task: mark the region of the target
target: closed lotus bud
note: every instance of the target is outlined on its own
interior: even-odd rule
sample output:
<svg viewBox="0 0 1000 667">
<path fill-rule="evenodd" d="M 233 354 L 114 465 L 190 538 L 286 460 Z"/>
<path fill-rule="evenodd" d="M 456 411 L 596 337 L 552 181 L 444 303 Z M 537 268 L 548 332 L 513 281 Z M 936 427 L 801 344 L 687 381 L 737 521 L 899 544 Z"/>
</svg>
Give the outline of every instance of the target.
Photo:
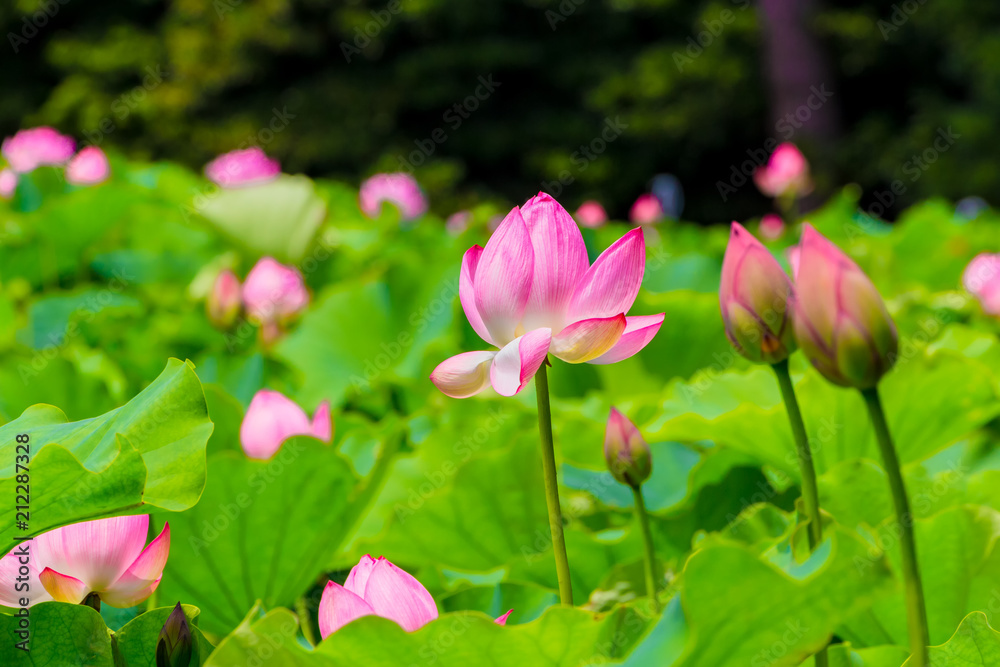
<svg viewBox="0 0 1000 667">
<path fill-rule="evenodd" d="M 727 337 L 739 353 L 754 362 L 773 364 L 786 359 L 796 348 L 789 304 L 793 295 L 792 283 L 774 256 L 741 225 L 734 221 L 723 263 L 719 293 L 721 311 Z"/>
<path fill-rule="evenodd" d="M 208 296 L 206 304 L 206 311 L 210 320 L 214 325 L 224 329 L 234 325 L 242 306 L 242 299 L 240 282 L 232 271 L 225 269 L 219 273 Z"/>
<path fill-rule="evenodd" d="M 193 638 L 189 625 L 180 603 L 177 603 L 160 632 L 156 650 L 156 667 L 186 667 L 199 664 L 197 645 Z"/>
<path fill-rule="evenodd" d="M 876 288 L 856 263 L 807 223 L 802 237 L 794 303 L 795 332 L 800 346 L 813 364 L 828 380 L 838 385 L 864 389 L 873 387 L 894 363 L 898 347 L 897 330 Z"/>
<path fill-rule="evenodd" d="M 612 408 L 607 424 L 604 451 L 609 470 L 617 481 L 633 487 L 637 487 L 650 477 L 652 464 L 649 447 L 634 424 L 616 409 Z"/>
</svg>

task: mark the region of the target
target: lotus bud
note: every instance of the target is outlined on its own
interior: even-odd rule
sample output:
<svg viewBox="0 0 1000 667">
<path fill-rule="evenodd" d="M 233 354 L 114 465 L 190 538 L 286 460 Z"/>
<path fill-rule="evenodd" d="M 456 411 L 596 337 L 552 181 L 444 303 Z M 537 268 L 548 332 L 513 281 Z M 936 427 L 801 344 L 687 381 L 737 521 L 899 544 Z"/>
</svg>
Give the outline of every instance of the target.
<svg viewBox="0 0 1000 667">
<path fill-rule="evenodd" d="M 996 316 L 1000 316 L 1000 254 L 983 253 L 976 256 L 968 265 L 963 273 L 962 280 L 964 288 L 979 301 L 985 314 Z"/>
<path fill-rule="evenodd" d="M 764 194 L 771 197 L 779 197 L 788 195 L 799 196 L 808 194 L 812 189 L 808 163 L 800 151 L 794 144 L 787 142 L 778 146 L 771 156 L 766 164 L 758 168 L 754 174 L 754 180 L 760 191 Z"/>
<path fill-rule="evenodd" d="M 65 176 L 68 183 L 80 186 L 95 185 L 107 180 L 110 175 L 110 165 L 107 157 L 101 149 L 95 146 L 86 146 L 75 155 L 66 167 Z"/>
<path fill-rule="evenodd" d="M 639 196 L 630 209 L 629 218 L 632 223 L 643 225 L 651 225 L 659 222 L 664 218 L 664 213 L 660 201 L 653 195 L 648 193 Z"/>
<path fill-rule="evenodd" d="M 598 201 L 592 200 L 587 200 L 577 210 L 575 216 L 580 225 L 590 228 L 598 228 L 604 226 L 608 221 L 608 216 L 604 208 Z"/>
<path fill-rule="evenodd" d="M 651 457 L 649 448 L 636 426 L 616 409 L 612 408 L 607 424 L 604 451 L 609 470 L 618 482 L 637 488 L 651 475 Z"/>
<path fill-rule="evenodd" d="M 774 241 L 778 239 L 783 235 L 786 226 L 781 216 L 771 213 L 762 216 L 759 227 L 761 236 L 768 241 Z"/>
<path fill-rule="evenodd" d="M 789 303 L 793 295 L 792 283 L 774 256 L 741 225 L 734 221 L 723 263 L 719 294 L 721 311 L 727 337 L 739 353 L 754 362 L 772 364 L 785 360 L 796 348 Z"/>
<path fill-rule="evenodd" d="M 189 624 L 179 601 L 165 623 L 160 632 L 156 648 L 156 667 L 186 667 L 199 664 L 197 654 L 197 645 L 193 639 Z"/>
<path fill-rule="evenodd" d="M 214 325 L 226 330 L 234 324 L 242 307 L 242 298 L 240 281 L 232 271 L 225 269 L 219 273 L 208 296 L 206 307 L 207 316 Z"/>
<path fill-rule="evenodd" d="M 882 376 L 893 366 L 898 348 L 897 330 L 876 288 L 856 263 L 807 223 L 802 236 L 794 302 L 794 328 L 799 345 L 816 368 L 830 381 L 838 385 L 864 389 L 874 387 Z"/>
</svg>

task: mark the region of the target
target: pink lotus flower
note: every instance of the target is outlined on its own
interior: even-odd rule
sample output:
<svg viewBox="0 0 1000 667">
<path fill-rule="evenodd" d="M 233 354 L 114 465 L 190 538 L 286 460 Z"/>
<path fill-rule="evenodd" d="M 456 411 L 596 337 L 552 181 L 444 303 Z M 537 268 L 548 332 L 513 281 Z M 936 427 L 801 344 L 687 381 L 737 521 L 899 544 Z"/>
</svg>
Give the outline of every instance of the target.
<svg viewBox="0 0 1000 667">
<path fill-rule="evenodd" d="M 836 384 L 861 389 L 872 388 L 894 364 L 898 347 L 897 330 L 876 288 L 855 262 L 807 223 L 804 227 L 794 301 L 794 328 L 799 345 L 816 368 L 830 381 Z"/>
<path fill-rule="evenodd" d="M 793 277 L 797 278 L 799 269 L 801 253 L 801 249 L 799 245 L 794 245 L 786 248 L 786 256 L 792 271 Z"/>
<path fill-rule="evenodd" d="M 205 175 L 212 181 L 223 188 L 237 188 L 245 186 L 256 185 L 274 180 L 280 175 L 281 171 L 280 163 L 276 160 L 268 157 L 260 147 L 251 147 L 243 150 L 235 150 L 219 156 L 205 166 Z"/>
<path fill-rule="evenodd" d="M 592 228 L 600 228 L 608 222 L 608 216 L 603 206 L 598 202 L 594 200 L 587 200 L 577 210 L 575 216 L 579 223 L 585 227 Z"/>
<path fill-rule="evenodd" d="M 639 196 L 633 204 L 630 210 L 629 217 L 631 222 L 644 225 L 657 223 L 663 219 L 664 213 L 660 201 L 653 195 L 648 193 Z"/>
<path fill-rule="evenodd" d="M 976 256 L 968 265 L 963 273 L 962 280 L 964 286 L 967 291 L 978 299 L 984 312 L 990 315 L 1000 317 L 1000 254 L 993 254 L 983 253 Z"/>
<path fill-rule="evenodd" d="M 793 295 L 792 283 L 773 255 L 740 224 L 733 222 L 729 242 L 723 262 L 719 293 L 721 311 L 727 337 L 738 352 L 752 361 L 773 364 L 786 359 L 796 348 L 789 303 Z"/>
<path fill-rule="evenodd" d="M 778 197 L 788 194 L 798 196 L 808 194 L 812 189 L 812 183 L 810 178 L 808 162 L 794 144 L 787 142 L 778 146 L 769 159 L 766 165 L 759 167 L 754 173 L 754 180 L 759 190 L 764 194 L 771 197 Z"/>
<path fill-rule="evenodd" d="M 18 131 L 13 137 L 5 138 L 0 150 L 14 172 L 27 173 L 40 166 L 62 164 L 71 158 L 75 150 L 75 143 L 72 138 L 61 134 L 51 127 L 45 126 Z"/>
<path fill-rule="evenodd" d="M 240 438 L 243 449 L 249 458 L 265 460 L 271 458 L 280 448 L 284 441 L 295 436 L 310 436 L 327 443 L 331 442 L 333 431 L 329 402 L 325 401 L 320 404 L 311 421 L 306 414 L 296 403 L 277 391 L 262 389 L 255 394 L 251 401 L 240 428 Z"/>
<path fill-rule="evenodd" d="M 366 180 L 361 186 L 359 194 L 359 202 L 361 210 L 370 218 L 376 218 L 380 216 L 383 202 L 388 202 L 398 209 L 404 221 L 408 221 L 422 216 L 428 210 L 428 203 L 416 180 L 407 173 L 385 173 L 375 175 Z"/>
<path fill-rule="evenodd" d="M 617 481 L 636 488 L 649 478 L 652 466 L 650 449 L 636 426 L 616 409 L 612 407 L 606 427 L 604 450 L 605 457 L 609 470 Z"/>
<path fill-rule="evenodd" d="M 590 266 L 582 236 L 571 216 L 550 196 L 541 192 L 520 208 L 513 208 L 484 248 L 475 245 L 464 254 L 459 284 L 460 302 L 473 329 L 487 342 L 501 350 L 467 352 L 443 361 L 431 374 L 431 381 L 446 395 L 457 398 L 471 397 L 491 385 L 502 396 L 515 395 L 532 379 L 549 352 L 570 363 L 610 364 L 628 358 L 646 346 L 662 325 L 664 315 L 625 317 L 638 294 L 644 270 L 645 248 L 642 229 L 634 229 L 613 244 Z"/>
<path fill-rule="evenodd" d="M 0 169 L 0 198 L 9 199 L 15 194 L 18 181 L 17 173 L 13 170 L 9 168 Z"/>
<path fill-rule="evenodd" d="M 296 268 L 282 264 L 271 257 L 263 257 L 251 270 L 246 277 L 242 291 L 243 301 L 249 315 L 262 323 L 277 322 L 287 320 L 300 312 L 308 305 L 310 298 L 302 276 Z"/>
<path fill-rule="evenodd" d="M 86 146 L 77 153 L 66 167 L 66 180 L 73 185 L 92 185 L 100 183 L 107 179 L 110 174 L 110 164 L 104 152 L 96 146 Z"/>
<path fill-rule="evenodd" d="M 318 611 L 318 622 L 321 634 L 324 639 L 348 623 L 363 616 L 375 615 L 392 620 L 408 632 L 414 631 L 439 617 L 434 599 L 422 584 L 412 576 L 383 557 L 376 559 L 366 554 L 351 571 L 343 586 L 329 580 L 322 595 Z M 495 620 L 498 625 L 504 625 L 512 610 Z"/>
<path fill-rule="evenodd" d="M 766 240 L 770 241 L 774 241 L 778 239 L 784 234 L 785 228 L 785 224 L 781 216 L 774 214 L 766 214 L 761 219 L 759 227 L 761 236 Z"/>
<path fill-rule="evenodd" d="M 473 219 L 473 214 L 469 211 L 463 210 L 454 213 L 446 219 L 446 230 L 451 234 L 455 236 L 459 236 L 468 229 L 469 225 Z"/>
<path fill-rule="evenodd" d="M 148 598 L 159 584 L 169 553 L 169 525 L 145 548 L 149 523 L 148 514 L 87 521 L 52 530 L 15 547 L 0 562 L 0 604 L 11 607 L 19 606 L 19 597 L 28 597 L 31 605 L 50 600 L 80 604 L 92 593 L 98 594 L 101 601 L 113 607 L 124 608 L 135 606 Z M 19 591 L 15 588 L 22 565 L 29 569 L 28 592 Z"/>
<path fill-rule="evenodd" d="M 227 328 L 235 322 L 242 307 L 241 285 L 235 274 L 230 269 L 224 269 L 219 273 L 214 282 L 206 302 L 206 312 L 209 319 L 214 325 L 223 328 Z"/>
</svg>

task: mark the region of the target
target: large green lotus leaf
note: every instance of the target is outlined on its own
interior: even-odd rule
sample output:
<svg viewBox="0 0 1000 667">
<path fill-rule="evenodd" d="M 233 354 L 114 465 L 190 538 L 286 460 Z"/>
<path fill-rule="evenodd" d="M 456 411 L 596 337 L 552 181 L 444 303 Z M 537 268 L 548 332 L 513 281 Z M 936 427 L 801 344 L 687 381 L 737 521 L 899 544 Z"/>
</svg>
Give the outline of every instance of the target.
<svg viewBox="0 0 1000 667">
<path fill-rule="evenodd" d="M 1000 513 L 989 508 L 965 505 L 948 509 L 925 519 L 917 518 L 914 524 L 921 575 L 925 594 L 931 642 L 937 644 L 946 641 L 963 617 L 973 611 L 992 611 L 996 604 L 998 585 L 1000 581 L 1000 551 L 997 547 L 997 539 L 1000 534 Z M 898 585 L 895 592 L 846 624 L 840 634 L 850 639 L 858 646 L 888 644 L 907 645 L 906 610 L 902 586 Z M 885 552 L 898 582 L 902 580 L 898 540 L 895 519 L 888 519 L 875 529 L 867 552 L 855 564 L 860 571 L 866 569 Z"/>
<path fill-rule="evenodd" d="M 201 385 L 190 363 L 171 359 L 161 375 L 127 404 L 100 417 L 69 423 L 61 411 L 49 405 L 37 405 L 0 429 L 0 493 L 15 498 L 17 434 L 27 434 L 30 440 L 30 534 L 38 534 L 70 523 L 104 517 L 145 512 L 154 507 L 177 512 L 195 505 L 205 484 L 205 447 L 212 430 Z M 15 545 L 14 535 L 23 535 L 25 530 L 15 530 L 15 514 L 8 511 L 0 521 L 0 546 L 4 553 Z"/>
<path fill-rule="evenodd" d="M 270 607 L 292 606 L 322 571 L 323 566 L 351 532 L 370 500 L 371 488 L 361 485 L 350 465 L 334 448 L 307 437 L 289 439 L 269 461 L 250 460 L 240 451 L 219 451 L 208 461 L 209 480 L 199 504 L 180 515 L 160 516 L 171 523 L 172 550 L 158 591 L 161 600 L 191 602 L 206 611 L 203 627 L 214 634 L 225 635 L 236 626 L 258 598 Z"/>
<path fill-rule="evenodd" d="M 503 582 L 490 586 L 473 586 L 442 597 L 438 602 L 442 611 L 460 611 L 469 610 L 480 611 L 491 617 L 498 617 L 510 610 L 514 610 L 506 622 L 508 626 L 529 622 L 541 616 L 547 608 L 559 604 L 558 595 L 551 589 L 528 583 Z"/>
<path fill-rule="evenodd" d="M 898 646 L 885 646 L 855 649 L 848 643 L 842 643 L 831 646 L 828 651 L 828 667 L 899 667 L 909 655 L 909 650 Z M 802 667 L 815 667 L 815 660 L 811 658 L 802 663 Z"/>
<path fill-rule="evenodd" d="M 773 373 L 768 368 L 756 368 L 748 372 L 707 372 L 697 375 L 691 382 L 672 385 L 662 406 L 664 413 L 648 424 L 637 424 L 650 439 L 666 438 L 685 441 L 710 440 L 750 455 L 796 481 L 799 475 L 790 428 Z M 1000 411 L 995 377 L 984 365 L 947 349 L 939 349 L 902 359 L 895 370 L 882 381 L 880 389 L 899 456 L 904 464 L 922 461 L 993 419 Z M 810 437 L 818 472 L 823 473 L 841 461 L 863 458 L 880 460 L 863 401 L 857 391 L 834 387 L 810 368 L 797 375 L 795 386 Z"/>
<path fill-rule="evenodd" d="M 881 561 L 862 571 L 855 566 L 855 559 L 866 555 L 866 545 L 846 531 L 836 528 L 827 533 L 828 548 L 820 549 L 803 567 L 812 571 L 806 576 L 792 577 L 741 545 L 718 543 L 693 553 L 683 572 L 682 602 L 689 634 L 688 646 L 675 665 L 687 667 L 723 667 L 743 665 L 766 664 L 776 667 L 797 665 L 825 644 L 841 622 L 871 605 L 891 589 L 891 579 L 887 565 Z"/>
<path fill-rule="evenodd" d="M 940 646 L 932 646 L 929 650 L 930 664 L 934 667 L 990 667 L 1000 664 L 1000 634 L 990 626 L 987 615 L 981 612 L 971 612 L 962 622 L 948 641 Z M 913 661 L 908 659 L 903 667 L 912 667 Z"/>
<path fill-rule="evenodd" d="M 474 612 L 450 612 L 413 633 L 406 633 L 392 621 L 374 616 L 364 617 L 344 627 L 310 650 L 297 640 L 298 621 L 288 610 L 276 610 L 255 621 L 249 619 L 235 632 L 222 641 L 206 664 L 212 667 L 229 667 L 236 665 L 279 667 L 334 667 L 338 665 L 363 665 L 367 667 L 396 667 L 424 662 L 442 667 L 573 667 L 620 657 L 627 654 L 646 627 L 646 621 L 632 609 L 622 608 L 606 615 L 575 609 L 555 607 L 531 623 L 507 627 L 497 626 L 489 616 Z"/>
<path fill-rule="evenodd" d="M 296 262 L 302 259 L 326 214 L 326 204 L 316 192 L 314 183 L 305 176 L 282 175 L 274 181 L 250 187 L 228 189 L 212 188 L 194 200 L 194 209 L 228 236 L 259 255 L 269 255 L 286 262 Z"/>
<path fill-rule="evenodd" d="M 154 609 L 140 615 L 128 623 L 112 636 L 99 613 L 88 606 L 58 602 L 44 602 L 30 608 L 30 635 L 27 653 L 14 646 L 23 639 L 15 634 L 19 628 L 19 617 L 11 614 L 0 614 L 0 637 L 4 638 L 0 650 L 0 663 L 7 667 L 31 666 L 88 667 L 156 667 L 155 653 L 160 631 L 173 609 L 169 607 Z M 197 627 L 199 608 L 188 605 L 183 605 L 194 639 L 198 645 L 199 664 L 203 664 L 214 649 Z M 120 662 L 114 661 L 116 651 Z"/>
</svg>

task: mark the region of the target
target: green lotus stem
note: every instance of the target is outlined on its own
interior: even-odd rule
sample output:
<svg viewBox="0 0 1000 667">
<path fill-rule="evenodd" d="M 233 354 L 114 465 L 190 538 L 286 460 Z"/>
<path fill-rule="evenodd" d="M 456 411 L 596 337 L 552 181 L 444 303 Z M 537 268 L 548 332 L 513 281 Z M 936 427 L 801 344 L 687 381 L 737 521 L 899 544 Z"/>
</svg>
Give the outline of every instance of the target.
<svg viewBox="0 0 1000 667">
<path fill-rule="evenodd" d="M 808 540 L 811 553 L 822 543 L 822 521 L 820 511 L 817 478 L 808 437 L 790 375 L 788 361 L 785 359 L 772 365 L 774 371 L 777 377 L 796 446 L 802 483 L 802 496 L 806 515 L 809 521 Z M 829 664 L 827 651 L 825 647 L 813 655 L 815 667 L 825 667 Z"/>
<path fill-rule="evenodd" d="M 90 607 L 99 613 L 100 613 L 101 609 L 101 601 L 98 593 L 90 592 L 80 604 L 86 606 Z"/>
<path fill-rule="evenodd" d="M 543 472 L 551 536 L 560 594 L 561 603 L 572 606 L 573 602 L 571 576 L 566 549 L 558 490 L 557 474 L 553 441 L 547 371 L 548 359 L 540 367 L 535 376 L 535 382 L 537 398 L 539 429 L 542 453 Z"/>
<path fill-rule="evenodd" d="M 891 436 L 877 387 L 861 390 L 866 403 L 875 432 L 893 498 L 897 522 L 901 530 L 900 539 L 912 667 L 924 667 L 929 664 L 928 648 L 930 641 L 925 602 L 919 571 L 913 527 L 913 520 L 898 457 Z"/>
<path fill-rule="evenodd" d="M 295 603 L 295 609 L 299 619 L 300 625 L 304 638 L 308 641 L 311 646 L 316 646 L 317 641 L 312 629 L 311 620 L 309 613 L 308 604 L 305 596 L 301 596 Z"/>
<path fill-rule="evenodd" d="M 806 515 L 809 521 L 808 540 L 811 552 L 822 542 L 822 523 L 820 512 L 817 478 L 808 437 L 789 372 L 787 359 L 776 363 L 772 367 L 777 377 L 795 441 L 802 481 L 802 496 Z"/>
<path fill-rule="evenodd" d="M 631 486 L 634 495 L 636 511 L 642 532 L 644 544 L 644 552 L 646 587 L 653 608 L 654 614 L 659 614 L 661 608 L 657 595 L 654 546 L 650 529 L 648 516 L 641 490 L 641 485 Z"/>
</svg>

